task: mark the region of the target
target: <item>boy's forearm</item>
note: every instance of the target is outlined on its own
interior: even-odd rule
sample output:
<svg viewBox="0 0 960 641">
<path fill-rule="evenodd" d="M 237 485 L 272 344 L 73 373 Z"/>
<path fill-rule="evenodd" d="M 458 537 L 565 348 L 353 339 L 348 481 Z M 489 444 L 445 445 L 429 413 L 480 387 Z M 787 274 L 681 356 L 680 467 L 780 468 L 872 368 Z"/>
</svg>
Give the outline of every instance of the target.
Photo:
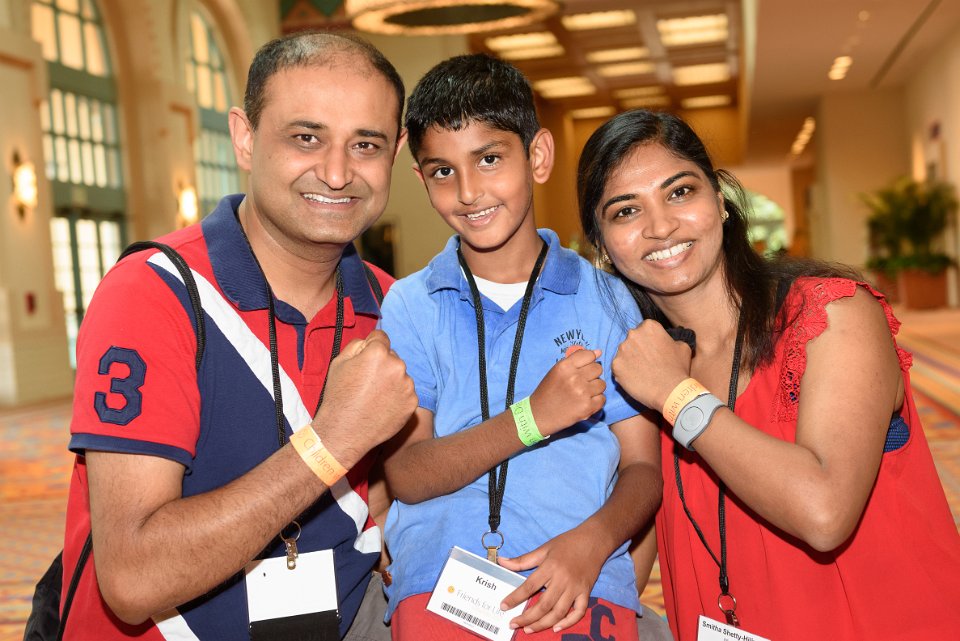
<svg viewBox="0 0 960 641">
<path fill-rule="evenodd" d="M 405 503 L 412 504 L 454 492 L 464 487 L 525 447 L 519 439 L 512 415 L 508 410 L 478 425 L 447 436 L 422 440 L 412 444 L 393 454 L 385 463 L 385 469 L 390 488 L 397 498 Z"/>
</svg>

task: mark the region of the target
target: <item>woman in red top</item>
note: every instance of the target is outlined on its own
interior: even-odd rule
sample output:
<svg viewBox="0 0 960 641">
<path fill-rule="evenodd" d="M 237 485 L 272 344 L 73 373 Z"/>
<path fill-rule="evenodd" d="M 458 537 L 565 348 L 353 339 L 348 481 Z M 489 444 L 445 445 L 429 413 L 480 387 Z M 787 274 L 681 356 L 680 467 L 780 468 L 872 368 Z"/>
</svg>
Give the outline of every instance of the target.
<svg viewBox="0 0 960 641">
<path fill-rule="evenodd" d="M 630 332 L 612 363 L 617 381 L 641 403 L 664 414 L 662 448 L 665 492 L 656 530 L 668 621 L 677 640 L 735 638 L 723 632 L 725 624 L 756 637 L 778 640 L 948 639 L 960 636 L 960 542 L 919 421 L 909 384 L 910 357 L 893 340 L 899 325 L 883 297 L 846 269 L 807 261 L 766 261 L 754 251 L 747 238 L 739 184 L 728 173 L 715 171 L 700 139 L 682 120 L 667 114 L 633 110 L 615 117 L 591 136 L 580 158 L 578 188 L 581 219 L 586 236 L 630 286 L 647 320 Z M 684 327 L 695 331 L 695 350 L 670 337 L 664 327 Z"/>
</svg>

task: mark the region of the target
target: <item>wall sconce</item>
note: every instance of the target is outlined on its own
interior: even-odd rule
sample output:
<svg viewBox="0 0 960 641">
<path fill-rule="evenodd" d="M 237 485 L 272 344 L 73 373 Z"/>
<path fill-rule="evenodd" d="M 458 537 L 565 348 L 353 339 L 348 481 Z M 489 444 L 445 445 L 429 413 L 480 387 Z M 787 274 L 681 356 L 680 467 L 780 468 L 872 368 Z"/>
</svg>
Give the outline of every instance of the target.
<svg viewBox="0 0 960 641">
<path fill-rule="evenodd" d="M 178 208 L 181 218 L 186 226 L 194 223 L 198 220 L 199 208 L 197 192 L 193 186 L 188 185 L 181 188 L 178 197 Z"/>
<path fill-rule="evenodd" d="M 36 208 L 38 195 L 36 170 L 33 163 L 22 160 L 18 152 L 14 150 L 13 159 L 13 194 L 20 220 L 25 220 L 27 210 Z"/>
</svg>

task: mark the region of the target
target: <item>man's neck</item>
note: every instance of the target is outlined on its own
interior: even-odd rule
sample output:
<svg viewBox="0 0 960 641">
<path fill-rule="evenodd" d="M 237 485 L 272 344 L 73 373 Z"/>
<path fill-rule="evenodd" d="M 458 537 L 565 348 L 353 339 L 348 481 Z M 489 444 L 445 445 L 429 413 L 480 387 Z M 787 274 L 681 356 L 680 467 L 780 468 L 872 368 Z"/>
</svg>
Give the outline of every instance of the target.
<svg viewBox="0 0 960 641">
<path fill-rule="evenodd" d="M 333 245 L 306 248 L 286 240 L 279 234 L 268 229 L 252 209 L 248 199 L 243 200 L 238 210 L 239 220 L 274 295 L 279 299 L 299 310 L 309 322 L 329 301 L 335 292 L 335 272 L 340 260 L 344 247 Z"/>
</svg>

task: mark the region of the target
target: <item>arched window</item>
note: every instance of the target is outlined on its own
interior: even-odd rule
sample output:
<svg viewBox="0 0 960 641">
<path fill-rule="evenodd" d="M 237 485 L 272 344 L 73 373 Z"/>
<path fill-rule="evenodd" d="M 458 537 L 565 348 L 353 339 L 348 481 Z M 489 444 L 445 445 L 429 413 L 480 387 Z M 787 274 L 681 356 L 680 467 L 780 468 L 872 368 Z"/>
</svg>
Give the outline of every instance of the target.
<svg viewBox="0 0 960 641">
<path fill-rule="evenodd" d="M 51 227 L 56 285 L 63 295 L 71 362 L 75 365 L 75 346 L 77 331 L 85 310 L 99 281 L 116 259 L 125 241 L 125 196 L 122 170 L 116 86 L 100 13 L 94 0 L 33 0 L 31 7 L 32 35 L 41 45 L 48 67 L 51 91 L 40 106 L 46 174 L 52 184 L 54 211 Z"/>
<path fill-rule="evenodd" d="M 212 210 L 222 196 L 240 191 L 239 178 L 229 134 L 227 113 L 231 105 L 231 96 L 226 63 L 218 42 L 218 38 L 211 21 L 206 18 L 201 8 L 197 6 L 189 10 L 189 57 L 186 62 L 185 77 L 187 87 L 195 96 L 200 111 L 200 131 L 194 143 L 194 151 L 201 213 L 205 214 Z"/>
</svg>

